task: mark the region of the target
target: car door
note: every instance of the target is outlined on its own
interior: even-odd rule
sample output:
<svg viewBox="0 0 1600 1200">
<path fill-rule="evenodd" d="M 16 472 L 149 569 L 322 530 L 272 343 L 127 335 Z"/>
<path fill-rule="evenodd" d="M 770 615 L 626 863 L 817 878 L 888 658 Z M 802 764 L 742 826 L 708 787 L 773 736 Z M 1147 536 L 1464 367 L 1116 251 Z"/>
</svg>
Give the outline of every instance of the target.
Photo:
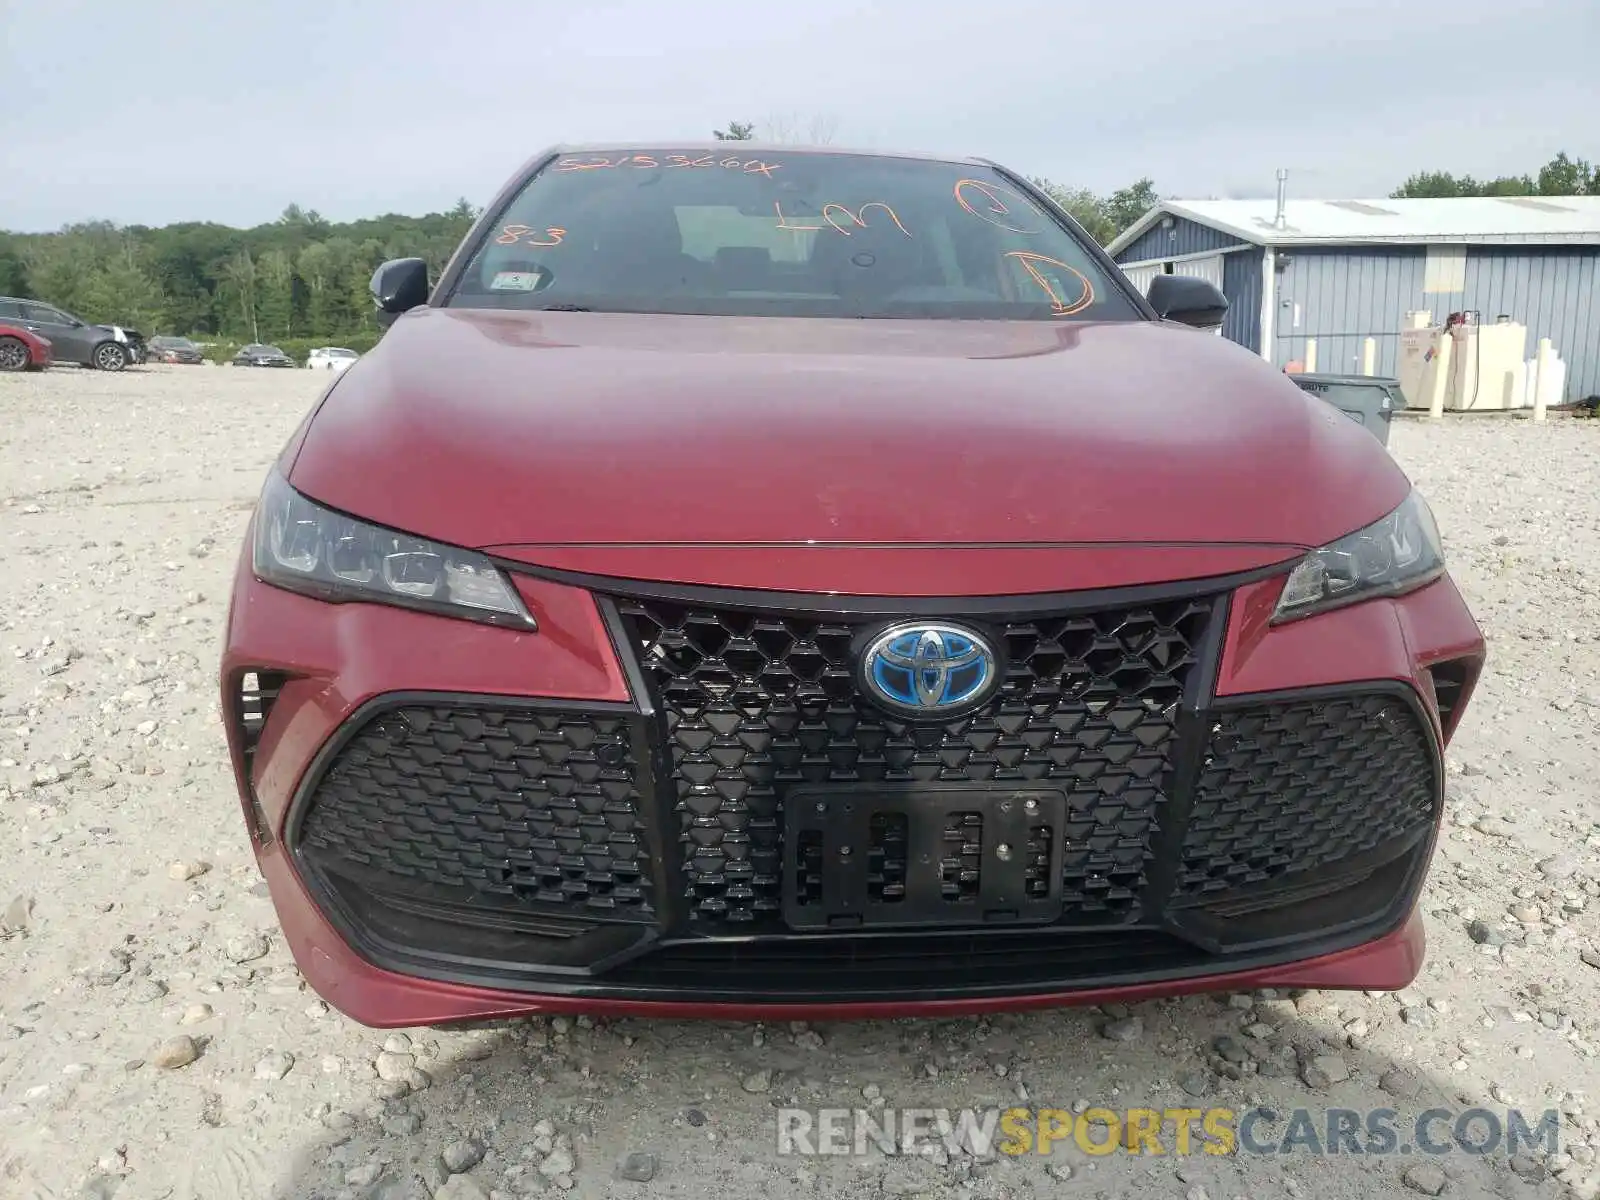
<svg viewBox="0 0 1600 1200">
<path fill-rule="evenodd" d="M 25 326 L 51 340 L 53 357 L 57 360 L 83 364 L 89 361 L 93 340 L 89 333 L 89 328 L 71 317 L 45 305 L 24 302 L 22 306 Z"/>
</svg>

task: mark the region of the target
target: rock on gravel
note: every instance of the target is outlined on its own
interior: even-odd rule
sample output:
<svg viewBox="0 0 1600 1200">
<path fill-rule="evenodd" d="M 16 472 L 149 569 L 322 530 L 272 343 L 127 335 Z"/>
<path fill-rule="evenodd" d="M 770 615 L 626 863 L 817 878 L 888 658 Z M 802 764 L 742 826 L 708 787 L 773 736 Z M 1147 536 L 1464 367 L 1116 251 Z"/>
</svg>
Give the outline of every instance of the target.
<svg viewBox="0 0 1600 1200">
<path fill-rule="evenodd" d="M 1349 1067 L 1341 1056 L 1328 1054 L 1314 1056 L 1308 1059 L 1302 1068 L 1302 1078 L 1308 1087 L 1320 1090 L 1350 1079 Z"/>
<path fill-rule="evenodd" d="M 345 1182 L 354 1187 L 366 1187 L 376 1182 L 383 1173 L 384 1165 L 381 1161 L 374 1161 L 352 1169 L 345 1174 Z"/>
<path fill-rule="evenodd" d="M 1250 1061 L 1250 1053 L 1238 1039 L 1228 1035 L 1221 1035 L 1214 1040 L 1213 1049 L 1226 1062 L 1234 1064 L 1243 1064 Z"/>
<path fill-rule="evenodd" d="M 1407 1100 L 1414 1100 L 1422 1094 L 1424 1087 L 1422 1079 L 1412 1071 L 1399 1067 L 1394 1067 L 1386 1071 L 1380 1079 L 1379 1086 L 1382 1091 L 1398 1099 Z"/>
<path fill-rule="evenodd" d="M 1480 919 L 1475 919 L 1468 924 L 1467 931 L 1472 941 L 1478 944 L 1494 946 L 1503 945 L 1505 941 L 1505 936 L 1492 926 Z"/>
<path fill-rule="evenodd" d="M 1579 869 L 1579 860 L 1576 854 L 1564 852 L 1540 860 L 1537 864 L 1537 870 L 1545 877 L 1553 881 L 1564 881 L 1576 875 Z"/>
<path fill-rule="evenodd" d="M 156 1066 L 165 1070 L 172 1070 L 186 1066 L 196 1061 L 201 1055 L 201 1047 L 195 1039 L 186 1035 L 180 1035 L 164 1041 L 151 1055 L 149 1061 Z"/>
<path fill-rule="evenodd" d="M 284 1051 L 274 1051 L 267 1054 L 256 1063 L 254 1074 L 256 1079 L 274 1081 L 283 1079 L 294 1066 L 295 1060 L 293 1055 Z"/>
<path fill-rule="evenodd" d="M 467 1175 L 453 1175 L 434 1193 L 433 1200 L 490 1200 L 490 1195 L 475 1179 Z"/>
<path fill-rule="evenodd" d="M 568 1174 L 576 1168 L 576 1162 L 570 1140 L 566 1135 L 559 1135 L 556 1139 L 552 1150 L 539 1165 L 539 1172 L 548 1178 Z"/>
<path fill-rule="evenodd" d="M 1102 1036 L 1113 1041 L 1126 1042 L 1135 1042 L 1143 1036 L 1144 1028 L 1142 1019 L 1136 1015 L 1106 1022 L 1100 1030 Z"/>
<path fill-rule="evenodd" d="M 444 1167 L 452 1174 L 459 1174 L 470 1170 L 481 1162 L 485 1153 L 484 1147 L 470 1139 L 463 1139 L 452 1143 L 445 1148 L 441 1156 Z"/>
<path fill-rule="evenodd" d="M 623 1157 L 617 1168 L 617 1175 L 620 1180 L 641 1183 L 651 1182 L 658 1170 L 658 1157 L 652 1152 L 630 1152 Z"/>
<path fill-rule="evenodd" d="M 142 1003 L 148 1003 L 163 999 L 167 994 L 168 988 L 160 981 L 146 977 L 137 980 L 129 987 L 128 994 L 130 1000 Z"/>
<path fill-rule="evenodd" d="M 409 1137 L 417 1133 L 422 1125 L 422 1118 L 415 1113 L 408 1112 L 398 1114 L 385 1120 L 382 1126 L 386 1134 L 393 1137 Z"/>
<path fill-rule="evenodd" d="M 384 1081 L 408 1083 L 408 1075 L 415 1065 L 415 1059 L 411 1054 L 383 1051 L 377 1055 L 374 1064 L 378 1077 Z"/>
<path fill-rule="evenodd" d="M 14 897 L 0 917 L 0 934 L 7 935 L 26 932 L 30 924 L 33 900 L 31 896 L 25 894 Z"/>
<path fill-rule="evenodd" d="M 253 933 L 235 936 L 229 939 L 225 947 L 225 955 L 231 962 L 238 963 L 250 962 L 263 957 L 269 952 L 269 943 L 265 935 L 258 933 Z"/>
<path fill-rule="evenodd" d="M 1448 1180 L 1444 1172 L 1439 1168 L 1431 1164 L 1416 1164 L 1405 1170 L 1402 1179 L 1408 1188 L 1429 1196 L 1439 1196 L 1446 1188 Z"/>
</svg>

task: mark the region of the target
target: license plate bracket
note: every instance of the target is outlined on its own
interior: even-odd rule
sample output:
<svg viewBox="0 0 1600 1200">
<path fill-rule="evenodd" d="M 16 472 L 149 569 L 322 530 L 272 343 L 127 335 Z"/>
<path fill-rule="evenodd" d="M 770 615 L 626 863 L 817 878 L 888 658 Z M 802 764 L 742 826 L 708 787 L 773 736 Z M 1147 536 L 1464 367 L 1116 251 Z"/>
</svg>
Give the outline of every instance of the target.
<svg viewBox="0 0 1600 1200">
<path fill-rule="evenodd" d="M 885 785 L 870 788 L 806 785 L 788 791 L 784 808 L 783 900 L 785 921 L 796 930 L 1049 923 L 1060 917 L 1066 796 L 1049 788 L 973 788 L 969 786 Z"/>
</svg>

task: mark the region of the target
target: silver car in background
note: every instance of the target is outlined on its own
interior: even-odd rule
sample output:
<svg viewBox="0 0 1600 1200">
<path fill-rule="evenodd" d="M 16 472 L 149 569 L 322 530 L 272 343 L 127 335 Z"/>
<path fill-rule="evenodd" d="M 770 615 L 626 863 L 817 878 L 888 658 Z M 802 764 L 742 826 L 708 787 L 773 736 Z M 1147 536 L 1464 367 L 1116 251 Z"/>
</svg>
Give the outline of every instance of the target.
<svg viewBox="0 0 1600 1200">
<path fill-rule="evenodd" d="M 311 350 L 306 363 L 307 368 L 320 368 L 341 372 L 358 360 L 359 354 L 353 350 L 337 347 L 319 347 Z"/>
</svg>

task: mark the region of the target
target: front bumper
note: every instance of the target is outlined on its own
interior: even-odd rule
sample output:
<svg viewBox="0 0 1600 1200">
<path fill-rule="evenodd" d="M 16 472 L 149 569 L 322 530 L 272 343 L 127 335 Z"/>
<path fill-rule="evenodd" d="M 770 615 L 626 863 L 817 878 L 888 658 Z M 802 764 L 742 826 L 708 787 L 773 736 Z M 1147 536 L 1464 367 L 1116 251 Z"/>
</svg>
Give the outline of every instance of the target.
<svg viewBox="0 0 1600 1200">
<path fill-rule="evenodd" d="M 539 1011 L 837 1017 L 1014 1009 L 1225 988 L 1404 986 L 1421 965 L 1421 928 L 1413 912 L 1443 807 L 1441 753 L 1482 668 L 1483 640 L 1451 581 L 1277 628 L 1267 624 L 1283 575 L 1254 575 L 1078 596 L 903 603 L 991 621 L 1008 643 L 1010 701 L 947 727 L 904 727 L 860 711 L 832 675 L 855 631 L 883 618 L 883 604 L 832 600 L 853 612 L 797 613 L 790 598 L 515 575 L 541 630 L 536 636 L 373 605 L 329 605 L 258 583 L 241 560 L 222 671 L 224 710 L 246 818 L 287 939 L 303 973 L 328 1001 L 367 1025 L 406 1025 Z M 1027 886 L 1043 900 L 1031 922 L 929 921 L 826 929 L 834 852 L 825 827 L 803 831 L 793 811 L 819 787 L 825 796 L 873 796 L 925 823 L 940 794 L 1038 793 L 1063 826 Z M 872 827 L 872 862 L 854 894 L 882 919 L 916 837 Z M 982 889 L 978 833 L 950 850 L 950 890 Z M 717 690 L 739 676 L 761 695 Z"/>
</svg>

